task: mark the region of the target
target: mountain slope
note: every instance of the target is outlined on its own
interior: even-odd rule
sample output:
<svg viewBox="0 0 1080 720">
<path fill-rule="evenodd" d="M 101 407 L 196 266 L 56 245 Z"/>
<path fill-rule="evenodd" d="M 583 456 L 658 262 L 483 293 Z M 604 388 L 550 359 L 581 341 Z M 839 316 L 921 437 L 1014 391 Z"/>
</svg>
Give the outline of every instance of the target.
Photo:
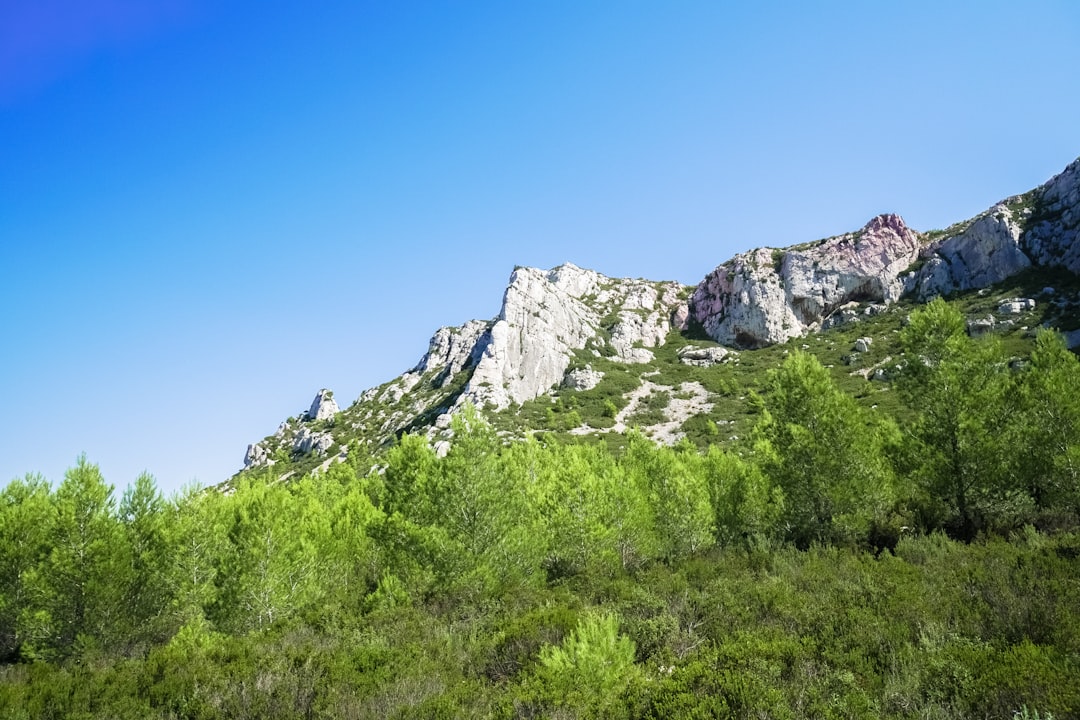
<svg viewBox="0 0 1080 720">
<path fill-rule="evenodd" d="M 696 287 L 637 279 L 615 279 L 568 264 L 547 271 L 519 267 L 512 273 L 498 317 L 437 330 L 418 365 L 392 381 L 364 392 L 351 406 L 339 411 L 329 391 L 320 391 L 309 410 L 283 423 L 275 434 L 247 447 L 244 470 L 267 469 L 284 476 L 324 466 L 351 453 L 376 453 L 403 432 L 423 432 L 443 452 L 450 438 L 449 416 L 468 402 L 484 410 L 504 434 L 515 436 L 537 430 L 580 436 L 614 436 L 629 427 L 641 427 L 660 442 L 686 438 L 735 443 L 748 427 L 746 393 L 762 370 L 775 365 L 786 349 L 778 344 L 804 338 L 803 347 L 818 354 L 857 395 L 888 405 L 887 385 L 857 387 L 869 380 L 886 381 L 897 360 L 894 339 L 908 305 L 940 295 L 958 296 L 968 314 L 980 316 L 970 327 L 973 334 L 993 328 L 1013 335 L 1020 346 L 1034 324 L 1049 324 L 1067 331 L 1078 326 L 1075 273 L 1080 272 L 1080 158 L 1041 187 L 999 202 L 978 216 L 941 231 L 917 233 L 897 215 L 878 215 L 859 231 L 787 248 L 760 248 L 740 254 L 711 271 Z"/>
</svg>

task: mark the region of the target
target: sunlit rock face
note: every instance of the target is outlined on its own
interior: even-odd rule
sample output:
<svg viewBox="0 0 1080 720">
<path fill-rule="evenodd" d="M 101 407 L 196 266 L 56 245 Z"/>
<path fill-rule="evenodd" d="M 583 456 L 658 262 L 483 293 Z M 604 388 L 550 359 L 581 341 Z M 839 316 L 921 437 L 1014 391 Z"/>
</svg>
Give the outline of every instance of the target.
<svg viewBox="0 0 1080 720">
<path fill-rule="evenodd" d="M 1062 267 L 1074 273 L 1080 273 L 1080 158 L 1036 191 L 1025 221 L 1026 229 L 1020 241 L 1022 249 L 1036 265 Z"/>
<path fill-rule="evenodd" d="M 305 416 L 306 419 L 312 421 L 319 421 L 328 419 L 333 417 L 339 412 L 339 408 L 334 399 L 332 391 L 323 389 L 318 392 Z"/>
<path fill-rule="evenodd" d="M 476 343 L 477 366 L 459 402 L 502 408 L 534 398 L 562 382 L 576 352 L 591 345 L 597 354 L 604 354 L 624 362 L 649 362 L 653 357 L 649 349 L 663 344 L 671 327 L 671 317 L 681 301 L 682 285 L 627 279 L 613 279 L 568 263 L 548 271 L 522 267 L 513 272 L 497 320 Z"/>
<path fill-rule="evenodd" d="M 905 287 L 900 275 L 917 260 L 922 243 L 920 234 L 907 227 L 899 215 L 881 215 L 871 220 L 862 230 L 806 245 L 785 249 L 760 248 L 737 256 L 714 270 L 699 285 L 690 300 L 690 317 L 711 337 L 722 344 L 743 347 L 758 347 L 784 341 L 818 328 L 835 310 L 854 300 L 891 303 L 903 294 Z"/>
</svg>

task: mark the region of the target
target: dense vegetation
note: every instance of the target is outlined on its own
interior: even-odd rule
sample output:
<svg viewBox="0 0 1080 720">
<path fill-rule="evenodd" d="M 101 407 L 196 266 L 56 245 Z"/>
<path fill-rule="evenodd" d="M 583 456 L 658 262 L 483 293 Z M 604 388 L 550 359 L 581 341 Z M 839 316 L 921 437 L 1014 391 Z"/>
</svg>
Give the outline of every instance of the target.
<svg viewBox="0 0 1080 720">
<path fill-rule="evenodd" d="M 55 489 L 36 476 L 10 482 L 0 498 L 0 718 L 732 717 L 943 718 L 1080 717 L 1080 363 L 1052 332 L 1040 332 L 1028 359 L 1011 363 L 997 341 L 969 339 L 959 312 L 937 300 L 912 316 L 900 339 L 908 362 L 894 383 L 901 403 L 894 417 L 860 405 L 812 355 L 792 351 L 750 403 L 755 413 L 753 433 L 735 448 L 659 447 L 639 434 L 622 435 L 623 449 L 532 440 L 507 444 L 473 411 L 456 417 L 450 454 L 438 459 L 423 438 L 405 435 L 370 472 L 371 459 L 357 455 L 323 473 L 283 483 L 248 474 L 226 492 L 193 489 L 167 500 L 144 475 L 117 499 L 95 466 L 81 458 Z"/>
</svg>

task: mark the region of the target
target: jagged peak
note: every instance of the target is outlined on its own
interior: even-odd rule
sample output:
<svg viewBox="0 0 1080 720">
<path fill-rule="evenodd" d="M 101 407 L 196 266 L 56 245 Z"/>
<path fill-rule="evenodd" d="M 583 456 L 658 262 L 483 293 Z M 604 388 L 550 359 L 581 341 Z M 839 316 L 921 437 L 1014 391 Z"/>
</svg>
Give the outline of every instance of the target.
<svg viewBox="0 0 1080 720">
<path fill-rule="evenodd" d="M 862 230 L 865 233 L 879 233 L 885 231 L 892 231 L 898 235 L 902 235 L 907 233 L 912 232 L 903 219 L 899 214 L 891 213 L 884 213 L 876 216 L 866 223 Z"/>
<path fill-rule="evenodd" d="M 339 408 L 333 397 L 333 391 L 323 387 L 316 395 L 310 407 L 305 414 L 304 419 L 311 421 L 322 420 L 331 418 L 339 412 Z"/>
</svg>

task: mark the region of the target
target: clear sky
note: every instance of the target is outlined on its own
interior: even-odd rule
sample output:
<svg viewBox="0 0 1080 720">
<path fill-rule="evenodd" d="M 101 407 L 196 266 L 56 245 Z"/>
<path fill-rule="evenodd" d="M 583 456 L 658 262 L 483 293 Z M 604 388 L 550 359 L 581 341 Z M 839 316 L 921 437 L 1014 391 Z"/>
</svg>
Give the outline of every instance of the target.
<svg viewBox="0 0 1080 720">
<path fill-rule="evenodd" d="M 494 316 L 514 265 L 552 266 L 568 261 L 608 274 L 695 282 L 734 253 L 760 245 L 787 245 L 855 229 L 880 212 L 898 212 L 918 230 L 942 227 L 1043 182 L 1080 154 L 1080 4 L 1074 0 L 1018 2 L 646 2 L 638 0 L 514 2 L 216 2 L 196 0 L 0 0 L 0 303 L 4 318 L 0 351 L 0 484 L 33 470 L 56 482 L 84 451 L 120 489 L 146 469 L 165 490 L 221 481 L 240 468 L 245 447 L 308 406 L 318 388 L 329 386 L 343 403 L 415 365 L 436 327 Z"/>
</svg>

